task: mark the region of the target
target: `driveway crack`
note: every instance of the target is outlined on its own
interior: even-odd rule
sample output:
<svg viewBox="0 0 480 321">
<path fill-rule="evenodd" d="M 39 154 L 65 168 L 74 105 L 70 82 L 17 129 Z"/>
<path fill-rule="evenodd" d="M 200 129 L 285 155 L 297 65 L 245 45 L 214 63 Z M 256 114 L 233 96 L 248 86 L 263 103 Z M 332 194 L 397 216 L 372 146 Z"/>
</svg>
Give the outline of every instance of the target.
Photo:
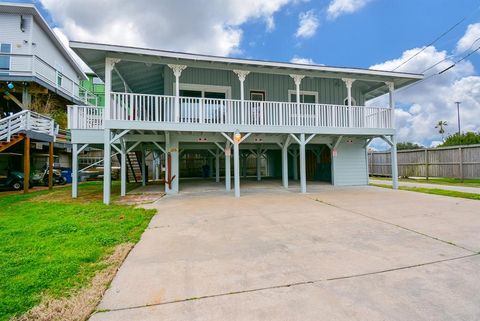
<svg viewBox="0 0 480 321">
<path fill-rule="evenodd" d="M 479 256 L 480 253 L 475 253 L 467 255 L 451 258 L 427 262 L 394 268 L 376 271 L 330 278 L 319 279 L 296 282 L 271 286 L 221 293 L 201 296 L 175 300 L 167 301 L 159 303 L 120 308 L 96 311 L 95 313 L 105 313 L 119 311 L 133 310 L 150 307 L 161 306 L 192 301 L 236 295 L 250 293 L 300 286 L 318 284 L 326 282 L 330 282 L 348 279 L 358 278 L 368 276 L 410 269 L 446 262 L 459 260 Z"/>
<path fill-rule="evenodd" d="M 393 223 L 371 216 L 365 214 L 354 210 L 349 209 L 333 204 L 327 202 L 319 199 L 313 198 L 307 196 L 307 198 L 326 205 L 357 215 L 379 222 L 400 228 L 407 231 L 412 232 L 425 237 L 456 247 L 475 254 L 479 254 L 479 252 L 465 247 L 454 243 L 449 241 L 444 240 L 434 236 L 421 232 L 415 230 L 398 224 Z"/>
</svg>

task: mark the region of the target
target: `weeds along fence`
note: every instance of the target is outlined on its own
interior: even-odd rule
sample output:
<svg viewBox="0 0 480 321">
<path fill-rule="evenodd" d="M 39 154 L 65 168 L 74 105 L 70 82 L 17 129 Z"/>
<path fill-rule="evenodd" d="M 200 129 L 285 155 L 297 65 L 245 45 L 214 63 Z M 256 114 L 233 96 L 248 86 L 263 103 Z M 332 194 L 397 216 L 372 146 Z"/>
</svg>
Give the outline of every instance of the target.
<svg viewBox="0 0 480 321">
<path fill-rule="evenodd" d="M 467 179 L 480 178 L 480 144 L 475 145 L 470 145 L 450 147 L 419 149 L 398 151 L 397 158 L 399 175 L 402 177 L 441 177 Z M 369 174 L 375 176 L 391 176 L 391 162 L 390 151 L 384 152 L 369 152 L 368 159 Z"/>
</svg>

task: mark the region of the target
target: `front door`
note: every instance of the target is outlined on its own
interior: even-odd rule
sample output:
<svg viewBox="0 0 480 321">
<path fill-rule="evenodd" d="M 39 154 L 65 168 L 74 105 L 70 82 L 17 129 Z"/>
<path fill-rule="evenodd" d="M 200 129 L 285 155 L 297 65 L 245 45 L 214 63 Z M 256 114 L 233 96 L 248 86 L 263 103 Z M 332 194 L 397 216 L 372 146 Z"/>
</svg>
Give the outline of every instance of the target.
<svg viewBox="0 0 480 321">
<path fill-rule="evenodd" d="M 261 116 L 263 104 L 262 102 L 265 101 L 265 91 L 252 90 L 251 92 L 250 90 L 250 99 L 252 102 L 247 111 L 247 117 L 250 116 L 250 119 L 246 119 L 248 123 L 256 125 L 260 125 L 261 123 Z"/>
</svg>

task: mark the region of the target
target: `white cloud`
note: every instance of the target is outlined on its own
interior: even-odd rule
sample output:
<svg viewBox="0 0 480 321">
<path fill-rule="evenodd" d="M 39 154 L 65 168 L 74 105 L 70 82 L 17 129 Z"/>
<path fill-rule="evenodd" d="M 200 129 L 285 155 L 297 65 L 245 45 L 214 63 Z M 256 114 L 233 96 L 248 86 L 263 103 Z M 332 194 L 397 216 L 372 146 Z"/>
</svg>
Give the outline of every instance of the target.
<svg viewBox="0 0 480 321">
<path fill-rule="evenodd" d="M 63 32 L 72 40 L 88 41 L 156 48 L 222 55 L 228 55 L 240 51 L 240 45 L 242 37 L 242 25 L 249 20 L 258 19 L 265 21 L 267 30 L 272 30 L 275 25 L 273 15 L 292 0 L 233 0 L 229 1 L 217 0 L 192 1 L 186 6 L 182 1 L 168 0 L 159 1 L 139 0 L 135 1 L 125 0 L 39 0 L 50 13 Z"/>
<path fill-rule="evenodd" d="M 396 125 L 398 136 L 398 141 L 412 141 L 419 142 L 426 146 L 430 146 L 433 141 L 441 141 L 441 136 L 434 127 L 439 120 L 447 120 L 446 134 L 454 134 L 457 130 L 457 117 L 455 101 L 461 101 L 461 115 L 462 131 L 480 131 L 480 76 L 474 76 L 474 66 L 468 60 L 458 64 L 453 68 L 446 72 L 405 90 L 399 90 L 395 95 L 397 106 L 403 106 L 396 111 Z M 449 59 L 446 51 L 438 51 L 434 46 L 428 48 L 398 70 L 408 72 L 420 72 L 441 60 L 446 60 L 428 71 L 427 75 L 436 74 L 453 64 L 453 60 Z M 391 70 L 420 50 L 422 48 L 415 48 L 404 52 L 400 58 L 388 61 L 371 67 L 372 69 Z M 387 101 L 384 95 L 368 103 L 378 105 L 386 105 Z"/>
<path fill-rule="evenodd" d="M 299 26 L 295 34 L 296 37 L 305 38 L 309 38 L 313 36 L 318 28 L 319 24 L 319 22 L 318 18 L 313 10 L 310 10 L 306 12 L 300 13 L 299 18 Z"/>
<path fill-rule="evenodd" d="M 474 24 L 470 24 L 468 27 L 466 32 L 462 38 L 458 41 L 456 50 L 458 53 L 462 53 L 470 50 L 471 49 L 476 49 L 480 44 L 480 23 L 476 23 Z"/>
<path fill-rule="evenodd" d="M 341 15 L 354 13 L 362 8 L 372 0 L 332 0 L 329 5 L 327 9 L 327 16 L 331 19 L 335 19 Z"/>
<path fill-rule="evenodd" d="M 52 29 L 54 30 L 53 31 L 62 44 L 72 57 L 82 70 L 86 72 L 91 72 L 91 70 L 69 46 L 69 41 L 67 37 L 63 32 L 62 30 L 56 27 Z"/>
<path fill-rule="evenodd" d="M 300 56 L 295 56 L 289 61 L 293 63 L 304 64 L 315 64 L 314 61 L 310 58 L 298 57 Z"/>
</svg>

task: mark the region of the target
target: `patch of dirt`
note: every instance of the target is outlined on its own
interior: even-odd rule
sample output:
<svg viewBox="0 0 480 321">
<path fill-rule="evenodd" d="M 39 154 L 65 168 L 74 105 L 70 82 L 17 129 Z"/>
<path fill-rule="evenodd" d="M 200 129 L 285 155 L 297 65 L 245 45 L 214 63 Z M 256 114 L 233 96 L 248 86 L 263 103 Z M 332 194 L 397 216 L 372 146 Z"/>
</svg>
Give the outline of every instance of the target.
<svg viewBox="0 0 480 321">
<path fill-rule="evenodd" d="M 9 321 L 85 321 L 92 314 L 100 301 L 105 291 L 115 275 L 119 267 L 133 247 L 134 243 L 126 243 L 117 246 L 111 255 L 103 261 L 108 267 L 98 272 L 93 278 L 89 286 L 81 289 L 75 292 L 67 298 L 56 299 L 56 298 L 45 297 L 39 305 L 33 308 L 20 317 L 14 317 Z"/>
<path fill-rule="evenodd" d="M 128 194 L 125 196 L 120 198 L 114 202 L 115 204 L 122 205 L 137 205 L 153 203 L 161 198 L 166 194 L 163 193 L 144 193 L 140 194 Z"/>
</svg>

